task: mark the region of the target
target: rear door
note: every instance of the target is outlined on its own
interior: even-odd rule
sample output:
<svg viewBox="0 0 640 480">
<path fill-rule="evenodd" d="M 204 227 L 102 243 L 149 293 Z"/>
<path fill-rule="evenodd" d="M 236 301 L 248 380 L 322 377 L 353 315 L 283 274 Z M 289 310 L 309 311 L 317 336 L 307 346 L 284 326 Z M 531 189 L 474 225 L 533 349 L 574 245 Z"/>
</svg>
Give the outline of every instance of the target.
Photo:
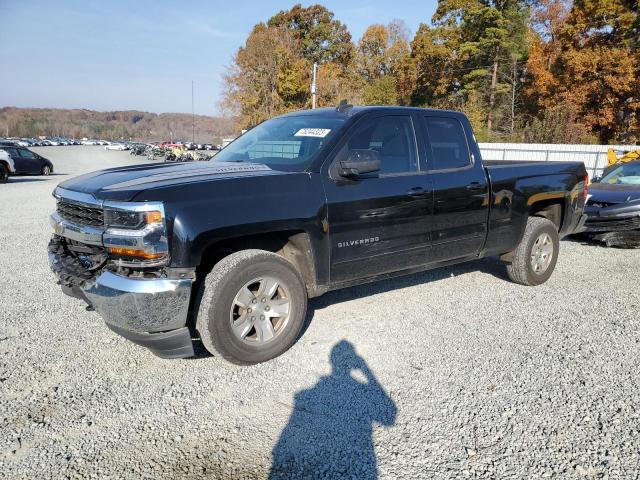
<svg viewBox="0 0 640 480">
<path fill-rule="evenodd" d="M 339 283 L 405 269 L 429 262 L 429 232 L 428 223 L 431 218 L 433 199 L 431 182 L 420 161 L 424 153 L 422 147 L 418 147 L 415 134 L 415 121 L 410 114 L 371 114 L 361 119 L 346 135 L 344 140 L 336 148 L 337 153 L 331 161 L 328 171 L 323 175 L 328 206 L 329 235 L 331 244 L 331 257 L 330 262 L 332 283 Z M 345 159 L 351 149 L 369 149 L 379 151 L 382 171 L 352 180 L 339 177 L 335 168 L 340 160 Z"/>
<path fill-rule="evenodd" d="M 20 161 L 24 164 L 24 168 L 26 173 L 41 173 L 42 163 L 36 154 L 27 149 L 23 148 L 18 150 L 18 154 L 20 155 Z"/>
<path fill-rule="evenodd" d="M 434 190 L 434 208 L 432 224 L 432 259 L 437 262 L 472 256 L 480 252 L 486 237 L 489 204 L 489 185 L 479 158 L 476 163 L 469 147 L 471 134 L 456 115 L 443 112 L 428 112 L 422 115 L 422 127 L 427 145 L 428 167 Z"/>
</svg>

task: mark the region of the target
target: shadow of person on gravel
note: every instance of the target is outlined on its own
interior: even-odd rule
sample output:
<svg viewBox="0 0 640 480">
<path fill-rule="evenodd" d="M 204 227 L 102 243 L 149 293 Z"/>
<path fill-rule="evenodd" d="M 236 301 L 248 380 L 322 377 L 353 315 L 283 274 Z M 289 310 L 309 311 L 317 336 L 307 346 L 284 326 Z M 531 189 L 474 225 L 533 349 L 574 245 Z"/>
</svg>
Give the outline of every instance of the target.
<svg viewBox="0 0 640 480">
<path fill-rule="evenodd" d="M 396 405 L 386 393 L 364 360 L 356 352 L 352 344 L 343 339 L 332 348 L 330 356 L 332 371 L 330 375 L 321 378 L 314 387 L 298 392 L 290 419 L 272 452 L 272 464 L 269 479 L 335 478 L 377 479 L 378 473 L 372 434 L 373 422 L 388 426 L 394 425 L 397 411 Z"/>
</svg>

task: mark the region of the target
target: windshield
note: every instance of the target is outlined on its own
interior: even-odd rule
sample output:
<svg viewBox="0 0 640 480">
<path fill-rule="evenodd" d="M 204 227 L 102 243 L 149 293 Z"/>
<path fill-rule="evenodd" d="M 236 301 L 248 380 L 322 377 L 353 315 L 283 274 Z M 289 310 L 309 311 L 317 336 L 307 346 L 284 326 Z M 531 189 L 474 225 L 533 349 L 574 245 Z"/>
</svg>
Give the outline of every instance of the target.
<svg viewBox="0 0 640 480">
<path fill-rule="evenodd" d="M 276 170 L 295 171 L 303 171 L 311 162 L 315 155 L 327 142 L 343 124 L 344 119 L 308 115 L 275 118 L 264 122 L 247 132 L 226 147 L 215 156 L 213 161 L 220 162 L 232 162 L 263 163 Z"/>
<path fill-rule="evenodd" d="M 627 184 L 640 185 L 640 163 L 636 162 L 623 164 L 615 168 L 601 179 L 599 183 L 618 184 Z"/>
</svg>

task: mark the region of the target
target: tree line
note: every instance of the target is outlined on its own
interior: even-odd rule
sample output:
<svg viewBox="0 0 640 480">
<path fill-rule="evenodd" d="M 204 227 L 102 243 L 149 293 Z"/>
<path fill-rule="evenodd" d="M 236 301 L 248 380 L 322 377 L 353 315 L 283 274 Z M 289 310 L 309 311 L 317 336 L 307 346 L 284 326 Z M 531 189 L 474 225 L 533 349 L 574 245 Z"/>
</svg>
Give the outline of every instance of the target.
<svg viewBox="0 0 640 480">
<path fill-rule="evenodd" d="M 101 112 L 83 109 L 62 109 L 5 107 L 0 109 L 0 136 L 31 137 L 44 136 L 65 136 L 75 138 L 95 138 L 115 140 L 162 141 L 171 140 L 191 140 L 194 132 L 196 142 L 214 142 L 218 143 L 220 139 L 234 132 L 233 119 L 197 115 L 174 113 L 166 113 L 158 114 L 140 111 L 123 111 Z"/>
<path fill-rule="evenodd" d="M 225 88 L 222 103 L 237 119 L 237 128 L 248 128 L 274 115 L 311 107 L 310 83 L 313 62 L 318 63 L 318 106 L 334 106 L 342 99 L 361 105 L 405 105 L 462 110 L 469 116 L 479 141 L 499 141 L 561 143 L 640 143 L 640 24 L 637 0 L 439 0 L 435 13 L 429 22 L 422 23 L 412 37 L 402 19 L 369 26 L 358 41 L 354 41 L 346 26 L 322 5 L 295 5 L 254 26 L 243 46 L 239 48 L 225 76 Z"/>
</svg>

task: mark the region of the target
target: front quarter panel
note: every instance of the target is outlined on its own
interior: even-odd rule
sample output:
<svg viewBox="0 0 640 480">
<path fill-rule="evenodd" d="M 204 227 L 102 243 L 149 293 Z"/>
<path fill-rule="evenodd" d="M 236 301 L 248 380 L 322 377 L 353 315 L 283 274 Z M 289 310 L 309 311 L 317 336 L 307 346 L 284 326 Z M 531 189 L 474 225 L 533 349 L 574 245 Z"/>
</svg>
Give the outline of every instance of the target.
<svg viewBox="0 0 640 480">
<path fill-rule="evenodd" d="M 312 247 L 322 250 L 324 235 L 322 231 L 322 220 L 324 216 L 324 195 L 316 175 L 307 173 L 285 173 L 256 177 L 246 177 L 206 182 L 155 189 L 146 193 L 145 200 L 162 200 L 165 205 L 169 235 L 172 267 L 197 267 L 201 262 L 204 251 L 213 244 L 226 239 L 287 230 L 300 230 L 308 233 L 312 242 Z"/>
</svg>

